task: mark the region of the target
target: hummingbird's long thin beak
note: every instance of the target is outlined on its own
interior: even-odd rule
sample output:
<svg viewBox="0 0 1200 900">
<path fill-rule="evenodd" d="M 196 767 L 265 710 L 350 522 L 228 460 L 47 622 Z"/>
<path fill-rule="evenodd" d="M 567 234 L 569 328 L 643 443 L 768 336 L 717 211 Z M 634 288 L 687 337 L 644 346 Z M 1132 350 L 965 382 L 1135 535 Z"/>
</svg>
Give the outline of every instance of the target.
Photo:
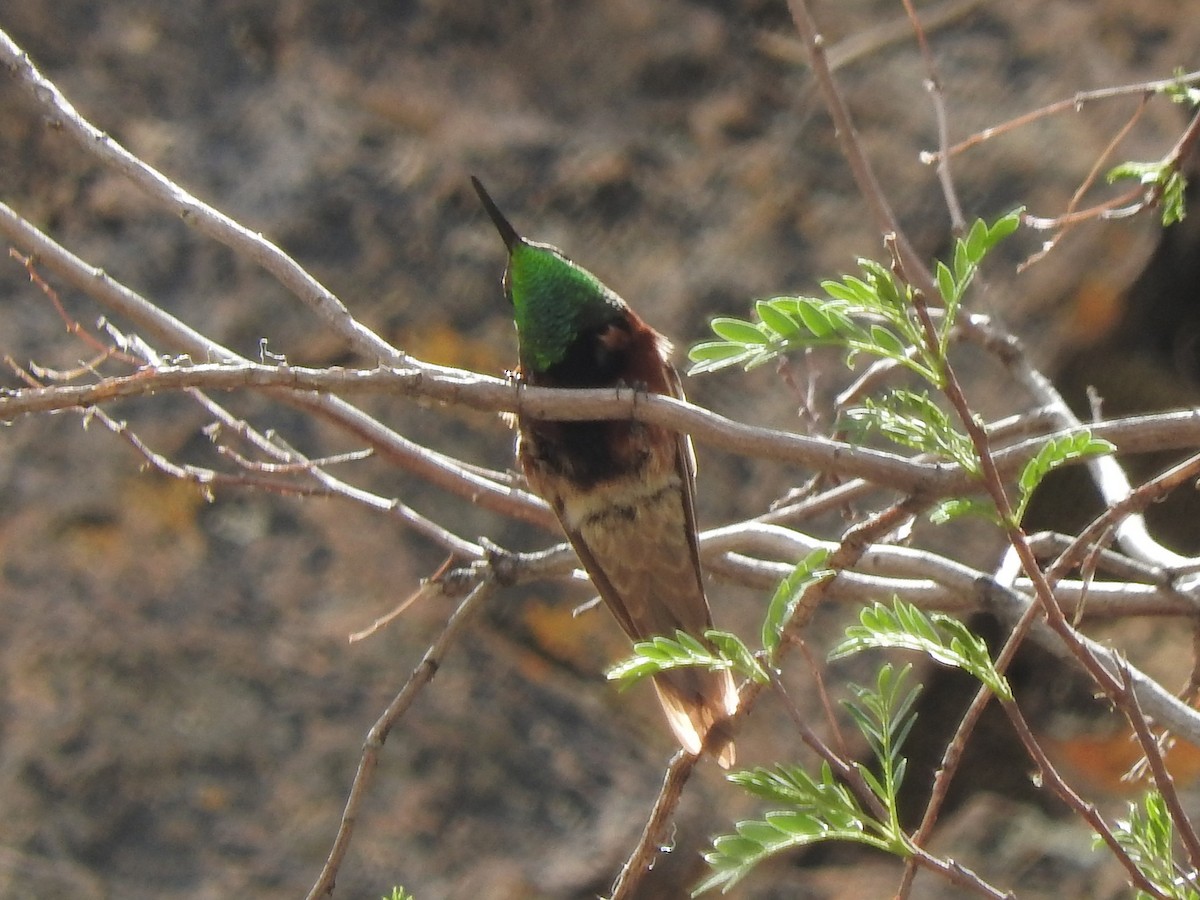
<svg viewBox="0 0 1200 900">
<path fill-rule="evenodd" d="M 470 179 L 476 192 L 489 216 L 495 225 L 507 249 L 511 252 L 516 245 L 521 242 L 521 238 L 508 220 L 500 211 L 478 178 L 472 175 Z"/>
</svg>

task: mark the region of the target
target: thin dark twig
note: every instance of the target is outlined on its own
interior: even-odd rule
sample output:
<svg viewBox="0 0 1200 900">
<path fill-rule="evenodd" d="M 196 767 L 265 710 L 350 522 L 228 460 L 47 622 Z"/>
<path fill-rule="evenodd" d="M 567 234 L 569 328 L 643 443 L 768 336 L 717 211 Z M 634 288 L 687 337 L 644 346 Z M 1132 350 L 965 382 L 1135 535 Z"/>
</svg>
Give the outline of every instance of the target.
<svg viewBox="0 0 1200 900">
<path fill-rule="evenodd" d="M 775 668 L 768 668 L 772 690 L 781 702 L 801 737 L 802 741 L 828 763 L 836 777 L 848 785 L 863 808 L 880 821 L 889 821 L 890 815 L 883 802 L 867 784 L 857 766 L 849 760 L 846 753 L 836 751 L 827 744 L 808 723 L 783 683 Z"/>
<path fill-rule="evenodd" d="M 788 0 L 789 11 L 809 55 L 809 64 L 815 76 L 827 109 L 832 119 L 843 156 L 880 234 L 896 234 L 899 248 L 906 263 L 913 272 L 924 270 L 926 276 L 922 286 L 928 286 L 930 295 L 935 293 L 932 277 L 903 232 L 860 141 L 847 105 L 834 77 L 827 58 L 824 39 L 805 0 Z"/>
<path fill-rule="evenodd" d="M 798 645 L 807 665 L 817 691 L 830 733 L 837 746 L 837 752 L 843 757 L 849 757 L 848 747 L 845 737 L 835 714 L 833 706 L 822 671 L 806 641 L 798 639 L 794 643 Z"/>
<path fill-rule="evenodd" d="M 937 66 L 924 29 L 911 0 L 903 0 L 904 7 L 916 36 L 927 74 L 926 87 L 933 105 L 937 126 L 939 153 L 936 162 L 936 170 L 950 216 L 952 229 L 955 234 L 963 234 L 966 229 L 966 222 L 954 183 L 947 151 L 949 144 L 949 127 L 945 99 Z"/>
<path fill-rule="evenodd" d="M 497 585 L 495 579 L 488 579 L 477 585 L 463 600 L 447 622 L 441 633 L 430 646 L 401 689 L 369 731 L 365 740 L 360 760 L 328 859 L 308 895 L 307 900 L 331 896 L 339 869 L 349 847 L 362 805 L 368 793 L 383 745 L 388 735 L 422 690 L 434 677 L 447 651 L 474 613 L 480 610 Z"/>
<path fill-rule="evenodd" d="M 1094 218 L 1115 219 L 1130 217 L 1158 204 L 1162 199 L 1165 181 L 1157 179 L 1151 183 L 1134 188 L 1114 200 L 1099 204 L 1087 210 L 1049 219 L 1027 215 L 1022 217 L 1022 221 L 1031 227 L 1043 230 L 1058 227 L 1065 227 L 1076 222 Z M 1179 171 L 1200 137 L 1200 111 L 1196 111 L 1174 146 L 1157 162 L 1161 168 Z"/>
<path fill-rule="evenodd" d="M 1044 106 L 1002 123 L 977 132 L 947 150 L 950 155 L 956 155 L 992 138 L 1047 117 L 1065 112 L 1078 111 L 1086 103 L 1138 94 L 1155 93 L 1174 86 L 1200 83 L 1200 72 L 1191 72 L 1177 78 L 1165 79 L 1079 92 L 1072 96 Z M 934 154 L 926 154 L 928 161 L 933 161 Z"/>
<path fill-rule="evenodd" d="M 105 358 L 116 357 L 132 364 L 132 359 L 124 356 L 119 350 L 103 342 L 66 311 L 56 290 L 44 280 L 37 270 L 37 260 L 31 255 L 22 254 L 14 247 L 9 247 L 9 256 L 22 264 L 29 279 L 49 300 L 63 323 L 67 333 L 82 340 Z"/>
<path fill-rule="evenodd" d="M 1172 775 L 1167 767 L 1157 739 L 1154 735 L 1146 716 L 1142 712 L 1127 667 L 1123 665 L 1119 668 L 1122 693 L 1136 714 L 1129 717 L 1143 751 L 1146 763 L 1158 792 L 1162 797 L 1188 858 L 1192 872 L 1200 871 L 1200 841 L 1183 806 Z"/>
<path fill-rule="evenodd" d="M 1064 215 L 1073 216 L 1084 194 L 1092 187 L 1106 162 L 1132 130 L 1141 117 L 1146 108 L 1151 95 L 1143 93 L 1134 112 L 1125 124 L 1111 140 L 1095 161 L 1090 171 L 1078 187 L 1068 203 Z M 1040 250 L 1032 255 L 1018 266 L 1017 271 L 1021 272 L 1047 255 L 1068 231 L 1070 226 L 1066 226 L 1045 242 Z"/>
<path fill-rule="evenodd" d="M 990 448 L 990 439 L 986 431 L 974 416 L 953 368 L 947 360 L 941 359 L 942 390 L 955 411 L 975 450 L 984 484 L 995 505 L 1010 545 L 1014 548 L 1026 574 L 1033 584 L 1035 597 L 1044 610 L 1047 622 L 1105 694 L 1116 702 L 1118 691 L 1115 675 L 1102 665 L 1071 626 L 1047 579 L 1038 564 L 1026 536 L 1014 518 L 1014 511 Z M 921 290 L 914 288 L 912 298 L 913 306 L 924 331 L 927 344 L 935 352 L 938 345 L 938 334 Z M 896 265 L 902 268 L 903 262 L 897 253 Z"/>
<path fill-rule="evenodd" d="M 1043 751 L 1014 701 L 1002 701 L 1001 705 L 1007 715 L 1024 747 L 1037 766 L 1041 783 L 1057 795 L 1083 818 L 1125 869 L 1133 886 L 1155 897 L 1166 900 L 1167 896 L 1149 881 L 1112 832 L 1095 806 L 1078 795 L 1066 782 Z"/>
<path fill-rule="evenodd" d="M 1184 460 L 1140 485 L 1120 501 L 1111 505 L 1080 532 L 1062 554 L 1056 566 L 1065 571 L 1079 565 L 1085 552 L 1102 536 L 1110 532 L 1120 521 L 1133 514 L 1141 512 L 1163 499 L 1178 487 L 1200 475 L 1200 453 Z"/>
<path fill-rule="evenodd" d="M 662 837 L 682 796 L 683 790 L 699 760 L 698 756 L 679 750 L 667 767 L 663 783 L 638 843 L 619 873 L 610 895 L 610 900 L 626 900 L 635 896 L 641 880 L 661 848 Z"/>
</svg>

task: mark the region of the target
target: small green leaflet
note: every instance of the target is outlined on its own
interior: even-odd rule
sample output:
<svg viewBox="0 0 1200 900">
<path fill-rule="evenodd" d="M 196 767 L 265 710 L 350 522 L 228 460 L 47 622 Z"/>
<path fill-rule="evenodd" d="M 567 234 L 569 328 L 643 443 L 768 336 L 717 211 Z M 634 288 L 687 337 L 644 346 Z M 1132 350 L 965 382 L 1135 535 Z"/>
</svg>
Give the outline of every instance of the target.
<svg viewBox="0 0 1200 900">
<path fill-rule="evenodd" d="M 624 689 L 642 679 L 674 668 L 691 667 L 701 667 L 714 669 L 729 668 L 730 662 L 723 659 L 695 638 L 682 631 L 677 630 L 674 637 L 657 636 L 647 641 L 635 642 L 633 656 L 613 666 L 607 673 L 607 679 L 619 682 L 619 688 Z"/>
<path fill-rule="evenodd" d="M 1140 162 L 1128 161 L 1113 168 L 1106 174 L 1109 184 L 1121 179 L 1135 179 L 1148 188 L 1156 188 L 1161 209 L 1161 220 L 1164 227 L 1168 226 L 1183 219 L 1186 214 L 1185 192 L 1187 185 L 1187 179 L 1181 171 L 1176 163 L 1161 160 L 1152 162 Z"/>
<path fill-rule="evenodd" d="M 796 565 L 792 572 L 781 581 L 769 605 L 764 622 L 762 635 L 763 647 L 769 657 L 773 657 L 778 648 L 783 632 L 806 588 L 814 582 L 831 574 L 830 570 L 821 568 L 830 553 L 826 548 L 818 548 L 810 553 Z"/>
</svg>

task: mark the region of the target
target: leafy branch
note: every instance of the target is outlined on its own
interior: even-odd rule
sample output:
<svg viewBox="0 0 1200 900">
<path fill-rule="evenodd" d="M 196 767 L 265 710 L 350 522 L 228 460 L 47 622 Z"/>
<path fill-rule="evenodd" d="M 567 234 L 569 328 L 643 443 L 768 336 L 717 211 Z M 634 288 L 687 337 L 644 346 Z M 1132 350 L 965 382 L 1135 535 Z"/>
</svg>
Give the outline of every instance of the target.
<svg viewBox="0 0 1200 900">
<path fill-rule="evenodd" d="M 1049 440 L 1026 465 L 1018 478 L 1019 496 L 1013 518 L 1016 523 L 1020 523 L 1037 488 L 1050 473 L 1067 464 L 1089 457 L 1112 453 L 1116 448 L 1111 442 L 1093 437 L 1090 431 L 1086 429 L 1075 434 Z"/>
<path fill-rule="evenodd" d="M 1020 222 L 1020 209 L 998 218 L 992 225 L 978 219 L 964 237 L 956 240 L 950 265 L 938 262 L 934 276 L 943 304 L 936 348 L 926 348 L 920 323 L 913 310 L 911 285 L 903 284 L 889 268 L 868 258 L 858 260 L 861 277 L 846 275 L 839 281 L 822 281 L 823 297 L 784 296 L 755 301 L 756 322 L 727 316 L 714 318 L 710 325 L 717 339 L 697 344 L 688 352 L 693 376 L 737 365 L 749 370 L 786 353 L 810 347 L 827 346 L 846 350 L 848 367 L 862 354 L 894 362 L 936 387 L 941 387 L 940 358 L 945 355 L 962 299 L 987 253 L 1002 239 L 1014 233 Z"/>
<path fill-rule="evenodd" d="M 866 810 L 848 787 L 836 778 L 828 762 L 823 763 L 815 778 L 798 766 L 782 765 L 732 773 L 727 778 L 753 796 L 782 806 L 757 818 L 738 822 L 734 833 L 717 836 L 705 858 L 713 872 L 694 889 L 693 896 L 715 888 L 727 892 L 764 860 L 795 848 L 828 841 L 849 841 L 905 857 L 912 852 L 898 818 L 898 792 L 904 778 L 905 761 L 899 752 L 915 721 L 913 709 L 920 687 L 906 688 L 909 666 L 897 671 L 887 664 L 880 670 L 875 687 L 850 686 L 856 697 L 845 706 L 871 746 L 880 770 L 878 777 L 863 765 L 856 766 L 859 775 L 886 813 L 879 817 Z"/>
<path fill-rule="evenodd" d="M 1128 817 L 1117 821 L 1112 833 L 1151 884 L 1164 896 L 1178 900 L 1197 900 L 1200 896 L 1200 880 L 1195 872 L 1184 869 L 1174 859 L 1175 836 L 1171 818 L 1164 797 L 1157 791 L 1148 791 L 1139 803 L 1131 802 L 1128 809 Z M 1143 889 L 1135 893 L 1137 900 L 1148 900 L 1152 895 Z"/>
<path fill-rule="evenodd" d="M 913 605 L 896 598 L 891 609 L 879 602 L 861 611 L 859 624 L 847 627 L 845 639 L 830 651 L 830 659 L 839 659 L 869 648 L 911 650 L 923 653 L 937 663 L 963 670 L 987 686 L 1001 699 L 1012 700 L 1011 688 L 990 657 L 985 642 L 957 619 L 942 613 L 925 613 Z"/>
<path fill-rule="evenodd" d="M 635 642 L 632 656 L 610 668 L 607 673 L 608 679 L 617 682 L 619 688 L 623 690 L 643 679 L 677 668 L 697 667 L 715 671 L 731 670 L 758 683 L 766 683 L 768 678 L 762 667 L 741 640 L 731 633 L 717 630 L 707 630 L 704 636 L 709 643 L 705 644 L 687 633 L 677 630 L 674 638 L 657 636 L 647 641 Z"/>
</svg>

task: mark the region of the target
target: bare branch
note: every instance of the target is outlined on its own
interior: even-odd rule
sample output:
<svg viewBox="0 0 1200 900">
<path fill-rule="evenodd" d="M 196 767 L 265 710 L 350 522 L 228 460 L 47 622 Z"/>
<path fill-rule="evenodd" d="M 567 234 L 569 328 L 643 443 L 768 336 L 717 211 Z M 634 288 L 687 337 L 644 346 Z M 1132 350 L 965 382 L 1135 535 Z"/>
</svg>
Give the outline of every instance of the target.
<svg viewBox="0 0 1200 900">
<path fill-rule="evenodd" d="M 496 587 L 496 581 L 489 576 L 478 583 L 465 598 L 447 622 L 440 635 L 430 646 L 402 688 L 369 731 L 364 744 L 362 754 L 330 854 L 322 871 L 308 895 L 308 900 L 331 896 L 339 869 L 347 851 L 364 801 L 368 793 L 381 749 L 389 734 L 422 690 L 434 677 L 447 651 L 472 616 L 481 609 Z"/>
<path fill-rule="evenodd" d="M 479 506 L 556 531 L 556 521 L 544 502 L 528 492 L 501 485 L 466 471 L 453 459 L 411 441 L 337 397 L 306 390 L 284 389 L 278 395 L 287 404 L 310 411 L 363 440 L 394 464 L 450 492 L 469 498 Z M 132 320 L 156 340 L 195 359 L 239 366 L 256 365 L 184 324 L 103 272 L 90 266 L 24 220 L 10 208 L 0 202 L 0 231 L 69 283 L 109 309 Z M 411 372 L 424 371 L 431 375 L 456 371 L 409 361 L 405 365 Z"/>
<path fill-rule="evenodd" d="M 1131 84 L 1078 92 L 1071 97 L 1051 103 L 1001 124 L 984 129 L 953 146 L 947 152 L 952 157 L 992 138 L 1047 117 L 1066 112 L 1077 112 L 1088 103 L 1121 97 L 1157 93 L 1174 86 L 1200 83 L 1200 72 L 1190 72 L 1176 78 L 1147 81 Z M 922 156 L 924 161 L 935 162 L 940 154 L 930 153 Z"/>
<path fill-rule="evenodd" d="M 198 230 L 259 264 L 319 316 L 324 324 L 343 336 L 351 345 L 368 357 L 392 364 L 405 363 L 405 354 L 392 346 L 352 317 L 342 302 L 295 261 L 271 242 L 196 198 L 173 181 L 135 156 L 81 116 L 52 82 L 42 76 L 25 53 L 4 32 L 0 30 L 0 64 L 12 72 L 14 81 L 34 107 L 56 125 L 57 130 L 73 139 L 79 147 L 108 167 L 122 174 L 149 196 Z"/>
<path fill-rule="evenodd" d="M 689 403 L 660 395 L 605 389 L 570 390 L 528 387 L 490 376 L 452 369 L 433 374 L 421 368 L 373 369 L 311 368 L 240 361 L 223 364 L 164 366 L 90 384 L 23 389 L 0 394 L 0 421 L 11 421 L 22 415 L 95 405 L 117 399 L 185 389 L 232 390 L 240 388 L 281 389 L 297 393 L 302 404 L 318 406 L 322 394 L 368 392 L 427 399 L 466 409 L 513 412 L 525 416 L 566 421 L 629 418 L 691 434 L 696 440 L 737 455 L 768 459 L 848 476 L 860 476 L 888 489 L 919 491 L 932 497 L 971 492 L 977 488 L 957 464 L 922 461 L 843 442 L 743 424 Z M 1110 420 L 1090 426 L 1093 435 L 1113 441 L 1122 452 L 1139 452 L 1200 446 L 1200 410 L 1184 410 Z M 993 453 L 999 474 L 1013 474 L 1049 439 L 1077 432 L 1079 426 L 1015 443 Z"/>
<path fill-rule="evenodd" d="M 627 900 L 636 896 L 642 878 L 649 869 L 661 848 L 662 837 L 682 797 L 683 790 L 699 760 L 698 756 L 680 750 L 672 759 L 666 771 L 664 781 L 636 847 L 623 866 L 615 882 L 609 900 Z"/>
</svg>

